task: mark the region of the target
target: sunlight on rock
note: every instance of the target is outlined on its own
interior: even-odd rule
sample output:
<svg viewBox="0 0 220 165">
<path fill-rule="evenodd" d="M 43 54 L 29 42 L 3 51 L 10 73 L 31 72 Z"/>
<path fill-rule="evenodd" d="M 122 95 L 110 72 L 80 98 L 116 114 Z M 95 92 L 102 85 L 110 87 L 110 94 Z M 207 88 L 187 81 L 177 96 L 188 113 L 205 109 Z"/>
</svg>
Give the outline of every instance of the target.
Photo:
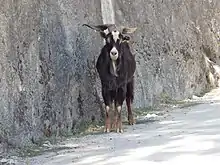
<svg viewBox="0 0 220 165">
<path fill-rule="evenodd" d="M 173 121 L 169 120 L 171 121 L 164 121 L 158 122 L 161 124 L 172 124 L 181 123 L 183 121 Z"/>
<path fill-rule="evenodd" d="M 147 165 L 145 164 L 150 165 L 155 165 L 159 164 L 156 162 L 144 160 L 138 160 L 134 161 L 124 162 L 120 163 L 120 165 L 135 165 L 133 164 L 140 165 Z"/>
<path fill-rule="evenodd" d="M 216 165 L 219 164 L 219 157 L 215 156 L 207 156 L 192 154 L 187 154 L 183 155 L 177 156 L 176 157 L 166 162 L 160 163 L 162 165 L 169 165 L 184 164 L 188 163 L 189 164 L 195 164 L 193 163 L 204 165 L 202 164 L 206 164 L 208 162 L 212 164 L 212 165 Z"/>
<path fill-rule="evenodd" d="M 61 147 L 70 148 L 78 148 L 82 147 L 82 145 L 74 144 L 69 143 L 67 144 L 57 145 L 57 147 Z"/>
<path fill-rule="evenodd" d="M 122 162 L 121 161 L 120 165 L 135 165 L 133 164 L 140 165 L 179 165 L 190 164 L 194 164 L 194 163 L 202 165 L 207 163 L 208 162 L 212 164 L 213 165 L 217 165 L 219 162 L 219 158 L 216 156 L 205 156 L 190 154 L 184 154 L 186 155 L 177 156 L 169 161 L 163 161 L 159 162 L 144 160 L 138 160 Z"/>
<path fill-rule="evenodd" d="M 204 123 L 208 123 L 213 124 L 215 122 L 216 122 L 220 123 L 220 118 L 216 118 L 218 119 L 215 119 L 204 121 Z M 220 104 L 219 102 L 218 104 Z"/>
<path fill-rule="evenodd" d="M 185 152 L 200 151 L 207 150 L 211 149 L 215 147 L 215 143 L 207 139 L 207 136 L 200 136 L 188 135 L 188 138 L 187 136 L 182 138 L 179 140 L 175 140 L 170 142 L 170 143 L 164 146 L 166 146 L 166 150 L 165 148 L 164 151 L 169 152 L 180 152 L 187 151 Z M 210 137 L 212 137 L 211 135 Z"/>
<path fill-rule="evenodd" d="M 104 158 L 104 154 L 100 156 L 94 156 L 86 158 L 82 161 L 81 160 L 80 164 L 97 164 L 98 161 L 102 161 Z"/>
<path fill-rule="evenodd" d="M 218 105 L 220 104 L 220 102 L 216 102 L 211 105 L 209 106 L 213 106 Z"/>
<path fill-rule="evenodd" d="M 155 118 L 159 116 L 155 114 L 154 114 L 148 114 L 144 117 L 149 118 Z"/>
<path fill-rule="evenodd" d="M 161 117 L 155 114 L 148 114 L 144 116 L 139 116 L 138 115 L 137 120 L 156 120 L 160 118 Z"/>
<path fill-rule="evenodd" d="M 162 145 L 158 146 L 154 146 L 144 147 L 136 149 L 132 149 L 127 152 L 127 153 L 129 156 L 131 160 L 139 158 L 143 158 L 147 157 L 147 156 L 158 152 L 162 150 L 164 146 Z"/>
</svg>

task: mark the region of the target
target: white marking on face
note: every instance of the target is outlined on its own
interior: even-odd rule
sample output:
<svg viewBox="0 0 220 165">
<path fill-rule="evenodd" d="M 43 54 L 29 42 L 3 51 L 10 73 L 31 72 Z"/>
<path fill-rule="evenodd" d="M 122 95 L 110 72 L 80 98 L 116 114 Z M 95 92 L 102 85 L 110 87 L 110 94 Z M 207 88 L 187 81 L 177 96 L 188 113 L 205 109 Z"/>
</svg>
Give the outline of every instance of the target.
<svg viewBox="0 0 220 165">
<path fill-rule="evenodd" d="M 113 47 L 110 52 L 110 58 L 114 61 L 116 61 L 118 58 L 118 50 L 114 47 Z"/>
<path fill-rule="evenodd" d="M 109 30 L 107 29 L 103 31 L 105 32 L 104 33 L 107 35 L 109 32 Z"/>
<path fill-rule="evenodd" d="M 119 38 L 119 31 L 112 31 L 113 38 L 116 43 Z"/>
<path fill-rule="evenodd" d="M 115 76 L 119 76 L 118 75 L 116 71 L 116 61 L 112 61 L 113 69 Z"/>
</svg>

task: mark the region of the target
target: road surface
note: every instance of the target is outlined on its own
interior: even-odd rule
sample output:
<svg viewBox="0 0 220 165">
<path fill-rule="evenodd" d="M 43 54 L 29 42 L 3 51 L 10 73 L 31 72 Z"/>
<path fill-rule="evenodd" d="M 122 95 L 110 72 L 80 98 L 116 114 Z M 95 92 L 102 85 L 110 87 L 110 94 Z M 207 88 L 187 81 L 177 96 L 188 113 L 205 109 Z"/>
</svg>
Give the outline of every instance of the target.
<svg viewBox="0 0 220 165">
<path fill-rule="evenodd" d="M 157 165 L 192 164 L 208 164 L 216 165 L 220 163 L 220 89 L 215 89 L 199 100 L 205 103 L 194 106 L 173 110 L 175 111 L 170 112 L 169 116 L 157 122 L 149 123 L 137 124 L 133 126 L 128 126 L 126 130 L 123 134 L 118 134 L 113 132 L 108 134 L 90 135 L 78 139 L 76 138 L 70 139 L 62 144 L 64 146 L 69 147 L 69 149 L 62 150 L 55 152 L 49 153 L 29 159 L 28 162 L 32 165 L 114 165 Z"/>
</svg>

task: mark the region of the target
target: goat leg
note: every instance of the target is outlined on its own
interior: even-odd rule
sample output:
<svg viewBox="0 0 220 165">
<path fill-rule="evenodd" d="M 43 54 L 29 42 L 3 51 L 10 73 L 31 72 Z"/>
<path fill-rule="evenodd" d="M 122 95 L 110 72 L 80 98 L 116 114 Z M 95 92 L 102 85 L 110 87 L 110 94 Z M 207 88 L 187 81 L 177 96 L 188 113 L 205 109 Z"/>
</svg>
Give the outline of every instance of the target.
<svg viewBox="0 0 220 165">
<path fill-rule="evenodd" d="M 104 132 L 109 133 L 110 131 L 111 124 L 110 121 L 110 111 L 109 113 L 110 108 L 111 107 L 107 106 L 105 108 L 106 113 L 105 111 L 105 128 Z"/>
<path fill-rule="evenodd" d="M 117 117 L 118 117 L 116 131 L 118 133 L 123 133 L 122 125 L 122 121 L 121 114 L 122 106 L 118 106 L 116 109 L 117 113 Z"/>
<path fill-rule="evenodd" d="M 118 115 L 117 111 L 115 107 L 115 105 L 113 105 L 114 119 L 112 126 L 113 129 L 116 129 L 117 125 Z"/>
<path fill-rule="evenodd" d="M 134 120 L 132 111 L 131 106 L 131 102 L 130 98 L 126 98 L 127 109 L 128 113 L 128 121 L 129 125 L 133 125 L 134 124 Z"/>
</svg>

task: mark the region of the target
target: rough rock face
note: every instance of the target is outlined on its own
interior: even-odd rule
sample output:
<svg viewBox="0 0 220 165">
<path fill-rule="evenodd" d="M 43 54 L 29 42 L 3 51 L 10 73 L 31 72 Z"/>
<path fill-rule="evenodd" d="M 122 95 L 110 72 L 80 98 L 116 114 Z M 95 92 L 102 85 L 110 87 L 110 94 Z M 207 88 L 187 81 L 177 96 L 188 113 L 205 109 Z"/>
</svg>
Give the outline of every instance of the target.
<svg viewBox="0 0 220 165">
<path fill-rule="evenodd" d="M 216 86 L 216 77 L 211 63 L 207 59 L 211 60 L 218 63 L 220 56 L 218 49 L 219 49 L 220 29 L 219 31 L 220 19 L 220 2 L 217 0 L 206 1 L 202 0 L 138 0 L 134 1 L 130 0 L 117 0 L 115 3 L 116 23 L 125 25 L 139 27 L 135 34 L 133 47 L 136 57 L 138 67 L 136 74 L 136 100 L 135 107 L 153 105 L 165 97 L 180 99 L 190 97 L 194 94 L 199 94 L 212 87 Z"/>
<path fill-rule="evenodd" d="M 58 135 L 64 132 L 74 132 L 81 127 L 81 122 L 86 121 L 99 120 L 101 116 L 99 105 L 99 101 L 95 90 L 96 76 L 94 68 L 94 60 L 99 51 L 96 47 L 100 47 L 100 38 L 96 34 L 88 33 L 87 29 L 81 26 L 85 22 L 101 23 L 100 2 L 95 0 L 88 1 L 84 0 L 56 0 L 35 1 L 23 0 L 18 1 L 11 0 L 7 1 L 1 1 L 0 28 L 0 50 L 1 54 L 0 67 L 0 113 L 0 126 L 2 125 L 1 133 L 2 139 L 8 137 L 12 138 L 10 141 L 21 146 L 42 136 Z"/>
<path fill-rule="evenodd" d="M 80 25 L 84 23 L 102 24 L 100 0 L 38 0 L 34 1 L 22 0 L 17 1 L 11 0 L 4 1 L 0 0 L 0 58 L 0 141 L 13 143 L 22 146 L 35 142 L 38 137 L 56 135 L 68 132 L 73 132 L 82 127 L 82 123 L 100 119 L 102 115 L 100 105 L 100 99 L 97 90 L 97 76 L 94 66 L 102 41 L 98 34 Z M 195 0 L 156 0 L 139 0 L 133 1 L 118 0 L 114 1 L 116 23 L 126 25 L 139 27 L 133 37 L 134 42 L 133 49 L 137 62 L 135 107 L 142 107 L 151 106 L 159 102 L 164 96 L 177 99 L 182 99 L 202 92 L 208 88 L 215 86 L 214 68 L 208 59 L 219 64 L 218 44 L 220 17 L 218 0 L 207 1 Z"/>
</svg>

